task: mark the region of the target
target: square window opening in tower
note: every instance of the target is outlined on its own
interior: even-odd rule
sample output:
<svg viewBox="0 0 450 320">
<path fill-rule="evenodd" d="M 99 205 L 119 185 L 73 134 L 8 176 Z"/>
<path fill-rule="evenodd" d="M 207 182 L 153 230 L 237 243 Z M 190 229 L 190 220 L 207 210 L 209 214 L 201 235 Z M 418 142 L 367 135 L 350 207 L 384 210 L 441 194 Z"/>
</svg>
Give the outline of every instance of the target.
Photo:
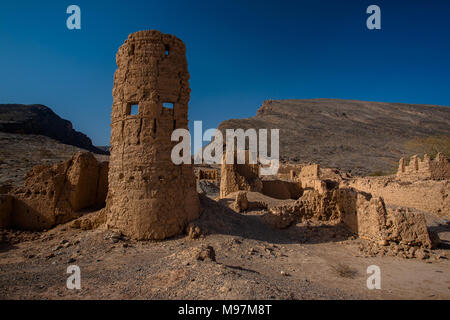
<svg viewBox="0 0 450 320">
<path fill-rule="evenodd" d="M 139 104 L 137 103 L 130 103 L 127 105 L 126 114 L 127 115 L 138 115 L 139 113 Z"/>
<path fill-rule="evenodd" d="M 174 108 L 174 104 L 170 102 L 163 102 L 163 107 L 170 109 L 173 109 Z"/>
</svg>

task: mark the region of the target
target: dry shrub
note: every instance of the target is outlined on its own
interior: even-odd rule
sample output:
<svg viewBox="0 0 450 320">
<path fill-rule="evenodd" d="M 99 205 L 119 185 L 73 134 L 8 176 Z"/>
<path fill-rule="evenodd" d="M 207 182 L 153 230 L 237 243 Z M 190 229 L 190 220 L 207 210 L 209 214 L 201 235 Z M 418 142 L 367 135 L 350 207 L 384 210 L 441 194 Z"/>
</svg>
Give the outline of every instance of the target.
<svg viewBox="0 0 450 320">
<path fill-rule="evenodd" d="M 346 278 L 353 278 L 356 276 L 357 272 L 357 271 L 346 264 L 342 263 L 338 263 L 336 264 L 331 266 L 331 267 L 335 273 L 341 277 Z"/>
<path fill-rule="evenodd" d="M 442 136 L 431 136 L 420 138 L 411 139 L 406 142 L 405 146 L 408 151 L 411 155 L 416 154 L 428 154 L 433 160 L 438 152 L 442 152 L 446 157 L 450 158 L 450 136 Z"/>
</svg>

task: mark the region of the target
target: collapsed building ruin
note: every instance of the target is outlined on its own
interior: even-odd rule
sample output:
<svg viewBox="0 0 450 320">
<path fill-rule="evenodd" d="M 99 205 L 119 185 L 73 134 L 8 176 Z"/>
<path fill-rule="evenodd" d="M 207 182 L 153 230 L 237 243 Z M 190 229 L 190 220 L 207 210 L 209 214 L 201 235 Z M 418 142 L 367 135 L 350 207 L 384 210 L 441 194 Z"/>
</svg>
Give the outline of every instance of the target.
<svg viewBox="0 0 450 320">
<path fill-rule="evenodd" d="M 218 171 L 215 169 L 203 168 L 199 168 L 197 171 L 197 180 L 207 180 L 216 183 L 220 182 L 219 181 Z"/>
<path fill-rule="evenodd" d="M 270 197 L 280 199 L 292 199 L 279 204 L 262 204 L 264 211 L 264 221 L 275 228 L 283 229 L 288 227 L 294 223 L 308 220 L 323 221 L 333 221 L 343 225 L 347 229 L 361 238 L 377 243 L 389 243 L 428 248 L 434 248 L 439 241 L 436 235 L 428 231 L 424 215 L 420 213 L 413 213 L 402 209 L 392 210 L 386 208 L 383 198 L 349 187 L 336 175 L 330 180 L 323 178 L 321 167 L 317 164 L 303 165 L 290 170 L 289 176 L 282 172 L 284 180 L 273 179 L 269 180 L 263 180 L 256 174 L 259 166 L 247 164 L 233 165 L 222 164 L 221 179 L 221 198 L 235 197 L 229 208 L 241 213 L 253 207 L 262 207 L 260 203 L 255 203 L 247 196 L 252 196 L 255 192 Z M 292 197 L 292 186 L 295 186 L 296 197 Z M 262 182 L 262 188 L 254 188 Z M 271 188 L 265 188 L 270 184 Z"/>
<path fill-rule="evenodd" d="M 113 102 L 111 117 L 111 151 L 109 177 L 109 192 L 107 202 L 107 226 L 118 229 L 124 234 L 136 239 L 163 239 L 177 234 L 184 230 L 187 223 L 199 217 L 199 202 L 192 165 L 185 164 L 175 165 L 171 159 L 171 151 L 175 143 L 171 141 L 172 131 L 178 128 L 188 129 L 188 104 L 190 96 L 189 79 L 184 43 L 174 36 L 153 30 L 132 33 L 119 49 L 116 57 L 117 67 L 114 77 Z"/>
<path fill-rule="evenodd" d="M 181 233 L 189 223 L 199 217 L 200 205 L 195 178 L 220 185 L 219 199 L 233 198 L 232 209 L 239 212 L 255 209 L 264 209 L 263 219 L 267 224 L 280 229 L 305 220 L 336 221 L 361 238 L 376 242 L 389 242 L 429 248 L 436 246 L 436 238 L 427 229 L 423 213 L 412 213 L 407 208 L 389 209 L 384 201 L 401 206 L 410 206 L 446 216 L 450 207 L 448 188 L 450 173 L 449 160 L 439 153 L 434 161 L 425 155 L 423 160 L 413 155 L 408 164 L 401 158 L 396 176 L 374 180 L 367 178 L 350 179 L 336 170 L 324 169 L 317 164 L 288 164 L 282 167 L 276 177 L 261 177 L 259 164 L 249 164 L 249 152 L 245 153 L 245 164 L 238 164 L 236 154 L 232 165 L 225 163 L 225 153 L 219 173 L 216 169 L 198 168 L 196 176 L 191 165 L 175 165 L 171 159 L 171 152 L 175 142 L 171 142 L 171 133 L 178 128 L 187 129 L 188 119 L 187 115 L 190 92 L 185 47 L 182 41 L 173 36 L 152 30 L 132 33 L 119 49 L 116 57 L 117 67 L 114 78 L 113 101 L 111 116 L 111 152 L 110 163 L 99 163 L 91 153 L 78 153 L 71 160 L 52 166 L 37 166 L 27 175 L 23 188 L 17 188 L 6 194 L 0 194 L 0 227 L 36 230 L 44 230 L 80 217 L 82 210 L 106 207 L 97 215 L 75 220 L 72 226 L 84 229 L 90 229 L 105 225 L 137 240 L 164 239 Z M 275 199 L 288 201 L 282 204 L 271 205 L 248 197 L 253 192 Z"/>
<path fill-rule="evenodd" d="M 259 176 L 259 164 L 250 164 L 250 154 L 247 150 L 245 153 L 245 161 L 243 164 L 239 164 L 237 160 L 237 152 L 234 153 L 234 160 L 232 164 L 226 163 L 226 154 L 224 153 L 222 157 L 222 162 L 220 175 L 221 179 L 220 184 L 220 198 L 224 198 L 229 194 L 240 190 L 261 192 L 263 188 L 262 182 Z"/>
<path fill-rule="evenodd" d="M 438 153 L 433 161 L 427 154 L 424 155 L 423 160 L 417 155 L 412 156 L 407 164 L 405 158 L 400 159 L 397 173 L 397 177 L 402 178 L 420 179 L 424 179 L 441 180 L 450 179 L 450 161 L 442 153 Z"/>
<path fill-rule="evenodd" d="M 81 211 L 85 209 L 97 209 L 104 206 L 108 190 L 108 162 L 98 162 L 90 152 L 79 152 L 70 159 L 64 162 L 53 165 L 37 165 L 26 175 L 23 187 L 14 188 L 8 194 L 0 195 L 0 227 L 40 231 L 53 227 L 58 224 L 65 223 L 82 215 Z"/>
<path fill-rule="evenodd" d="M 390 176 L 368 177 L 355 177 L 347 181 L 343 181 L 342 185 L 354 188 L 360 191 L 366 192 L 378 197 L 382 197 L 387 204 L 416 209 L 425 212 L 429 212 L 441 216 L 446 216 L 450 215 L 450 162 L 442 153 L 438 153 L 435 159 L 431 160 L 426 154 L 422 161 L 417 155 L 412 156 L 408 164 L 406 162 L 404 158 L 400 159 L 397 174 Z"/>
</svg>

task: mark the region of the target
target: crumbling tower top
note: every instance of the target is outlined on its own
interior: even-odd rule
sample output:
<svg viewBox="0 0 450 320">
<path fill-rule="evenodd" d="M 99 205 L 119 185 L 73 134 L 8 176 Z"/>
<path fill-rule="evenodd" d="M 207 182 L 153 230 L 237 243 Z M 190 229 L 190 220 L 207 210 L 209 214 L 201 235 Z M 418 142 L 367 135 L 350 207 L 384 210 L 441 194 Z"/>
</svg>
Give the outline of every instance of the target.
<svg viewBox="0 0 450 320">
<path fill-rule="evenodd" d="M 189 76 L 187 65 L 185 44 L 173 35 L 164 34 L 155 30 L 149 31 L 141 31 L 130 34 L 125 42 L 119 49 L 116 58 L 118 68 L 114 77 L 114 105 L 112 117 L 112 122 L 123 119 L 123 117 L 137 113 L 141 117 L 157 118 L 168 113 L 172 113 L 172 119 L 182 121 L 174 126 L 183 128 L 187 123 L 187 114 L 188 102 L 190 97 Z M 131 109 L 138 104 L 138 110 Z"/>
</svg>

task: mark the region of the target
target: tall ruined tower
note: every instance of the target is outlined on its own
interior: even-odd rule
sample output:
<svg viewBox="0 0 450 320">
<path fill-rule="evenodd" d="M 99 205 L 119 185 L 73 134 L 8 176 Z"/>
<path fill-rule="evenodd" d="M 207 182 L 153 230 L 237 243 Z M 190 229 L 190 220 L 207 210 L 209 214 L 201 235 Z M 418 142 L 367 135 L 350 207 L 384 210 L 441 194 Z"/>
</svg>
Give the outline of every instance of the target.
<svg viewBox="0 0 450 320">
<path fill-rule="evenodd" d="M 107 202 L 107 226 L 118 229 L 124 234 L 135 239 L 163 239 L 180 233 L 188 222 L 199 217 L 199 202 L 192 165 L 174 165 L 171 160 L 171 149 L 178 142 L 171 142 L 172 131 L 177 128 L 187 128 L 188 101 L 190 97 L 189 78 L 184 42 L 173 36 L 153 30 L 132 33 L 119 49 L 116 57 L 117 69 L 114 76 L 113 103 L 111 117 L 111 151 L 109 175 L 109 190 Z"/>
</svg>

